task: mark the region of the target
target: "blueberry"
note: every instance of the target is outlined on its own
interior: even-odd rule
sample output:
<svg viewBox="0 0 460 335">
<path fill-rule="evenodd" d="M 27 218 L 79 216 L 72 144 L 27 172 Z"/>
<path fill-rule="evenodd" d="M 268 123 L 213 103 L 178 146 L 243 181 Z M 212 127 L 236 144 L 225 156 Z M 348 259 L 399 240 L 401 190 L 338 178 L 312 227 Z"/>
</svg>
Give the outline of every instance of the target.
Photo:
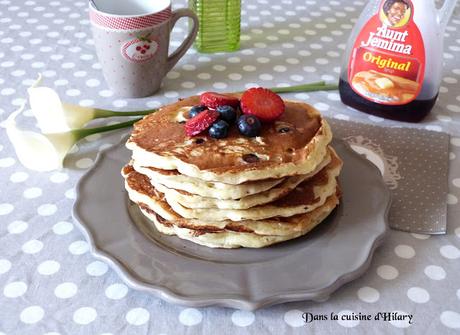
<svg viewBox="0 0 460 335">
<path fill-rule="evenodd" d="M 249 137 L 253 137 L 258 136 L 261 130 L 261 124 L 259 120 L 256 116 L 252 115 L 243 115 L 239 117 L 237 124 L 239 130 L 241 134 L 242 134 Z"/>
<path fill-rule="evenodd" d="M 229 125 L 226 121 L 222 120 L 220 120 L 216 122 L 209 128 L 209 135 L 214 138 L 218 139 L 227 137 L 228 135 Z"/>
<path fill-rule="evenodd" d="M 203 105 L 196 105 L 198 106 L 194 106 L 188 111 L 189 118 L 193 118 L 194 117 L 201 112 L 207 109 L 207 107 Z"/>
<path fill-rule="evenodd" d="M 230 124 L 232 124 L 235 122 L 237 114 L 236 113 L 235 109 L 231 106 L 227 105 L 222 105 L 224 106 L 218 106 L 216 109 L 216 111 L 220 113 L 220 117 L 223 121 L 224 120 Z"/>
</svg>

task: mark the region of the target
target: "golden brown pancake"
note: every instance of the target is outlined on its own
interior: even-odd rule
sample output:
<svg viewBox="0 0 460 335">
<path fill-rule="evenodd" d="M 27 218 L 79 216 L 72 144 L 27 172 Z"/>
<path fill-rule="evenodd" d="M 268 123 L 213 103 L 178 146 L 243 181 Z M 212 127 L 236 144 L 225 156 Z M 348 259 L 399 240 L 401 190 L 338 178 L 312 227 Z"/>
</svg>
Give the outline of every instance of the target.
<svg viewBox="0 0 460 335">
<path fill-rule="evenodd" d="M 235 125 L 231 127 L 227 139 L 213 139 L 205 133 L 200 136 L 190 137 L 185 134 L 183 119 L 188 117 L 187 108 L 199 104 L 199 96 L 193 96 L 164 107 L 135 124 L 133 132 L 127 143 L 127 147 L 133 151 L 133 159 L 140 165 L 170 170 L 176 169 L 182 174 L 208 181 L 217 181 L 236 185 L 249 180 L 257 180 L 309 173 L 321 162 L 326 154 L 326 148 L 332 137 L 328 124 L 314 108 L 307 104 L 297 102 L 285 101 L 286 110 L 279 120 L 272 123 L 263 124 L 260 136 L 253 138 L 242 136 Z"/>
</svg>

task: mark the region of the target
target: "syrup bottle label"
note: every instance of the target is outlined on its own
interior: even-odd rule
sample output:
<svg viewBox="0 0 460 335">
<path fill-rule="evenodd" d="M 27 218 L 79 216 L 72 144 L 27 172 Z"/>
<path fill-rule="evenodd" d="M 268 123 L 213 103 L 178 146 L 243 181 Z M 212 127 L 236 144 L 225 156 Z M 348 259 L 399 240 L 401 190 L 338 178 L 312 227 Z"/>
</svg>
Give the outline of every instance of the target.
<svg viewBox="0 0 460 335">
<path fill-rule="evenodd" d="M 424 78 L 425 68 L 425 50 L 421 33 L 413 20 L 414 8 L 411 0 L 383 0 L 378 11 L 364 26 L 359 34 L 353 47 L 348 68 L 348 80 L 353 90 L 365 99 L 381 104 L 390 105 L 403 105 L 415 100 L 420 92 Z"/>
</svg>

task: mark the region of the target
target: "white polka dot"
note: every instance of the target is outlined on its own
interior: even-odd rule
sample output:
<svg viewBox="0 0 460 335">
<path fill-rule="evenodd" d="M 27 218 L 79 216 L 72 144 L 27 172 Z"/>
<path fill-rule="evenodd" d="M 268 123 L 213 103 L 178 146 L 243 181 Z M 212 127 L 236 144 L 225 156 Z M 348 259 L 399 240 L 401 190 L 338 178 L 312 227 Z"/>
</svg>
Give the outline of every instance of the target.
<svg viewBox="0 0 460 335">
<path fill-rule="evenodd" d="M 68 84 L 68 81 L 65 79 L 59 79 L 54 82 L 55 86 L 64 86 Z"/>
<path fill-rule="evenodd" d="M 380 296 L 380 293 L 375 289 L 371 287 L 361 287 L 357 292 L 357 294 L 360 300 L 361 300 L 368 303 L 373 303 L 379 300 Z"/>
<path fill-rule="evenodd" d="M 196 66 L 192 64 L 186 64 L 182 66 L 183 69 L 187 71 L 192 71 L 196 70 Z"/>
<path fill-rule="evenodd" d="M 45 313 L 42 307 L 38 306 L 29 306 L 21 311 L 20 316 L 20 320 L 24 323 L 29 324 L 33 324 L 38 322 L 43 318 Z"/>
<path fill-rule="evenodd" d="M 85 71 L 76 71 L 73 75 L 76 77 L 80 78 L 81 77 L 85 77 L 87 74 L 87 72 Z M 77 50 L 74 52 L 78 52 L 81 50 Z"/>
<path fill-rule="evenodd" d="M 460 113 L 460 106 L 456 105 L 447 105 L 446 107 L 449 111 L 457 113 Z"/>
<path fill-rule="evenodd" d="M 179 316 L 179 320 L 183 325 L 188 326 L 193 326 L 198 324 L 201 323 L 202 319 L 202 313 L 198 310 L 194 308 L 187 308 L 183 310 L 182 310 Z"/>
<path fill-rule="evenodd" d="M 88 158 L 81 158 L 83 159 L 79 159 L 76 163 L 76 167 L 81 169 L 85 169 L 91 167 L 94 163 L 92 159 Z"/>
<path fill-rule="evenodd" d="M 16 91 L 15 89 L 11 88 L 5 88 L 0 91 L 1 96 L 2 95 L 7 96 L 14 94 Z"/>
<path fill-rule="evenodd" d="M 411 324 L 409 322 L 409 318 L 406 318 L 402 320 L 393 320 L 389 321 L 391 325 L 392 325 L 398 328 L 406 328 L 411 326 Z M 391 313 L 396 313 L 399 315 L 409 315 L 409 314 L 403 311 L 394 311 Z"/>
<path fill-rule="evenodd" d="M 28 228 L 28 223 L 24 221 L 14 221 L 9 224 L 7 229 L 10 234 L 20 234 L 27 230 Z"/>
<path fill-rule="evenodd" d="M 168 77 L 166 78 L 172 79 L 176 79 L 180 77 L 180 73 L 176 71 L 170 71 L 166 76 Z"/>
<path fill-rule="evenodd" d="M 294 64 L 292 65 L 298 64 L 300 63 L 299 59 L 295 58 L 287 58 L 286 61 L 288 64 Z"/>
<path fill-rule="evenodd" d="M 37 271 L 42 275 L 52 275 L 58 272 L 60 268 L 60 264 L 56 261 L 52 260 L 48 260 L 43 262 L 38 266 Z"/>
<path fill-rule="evenodd" d="M 250 325 L 254 322 L 255 318 L 255 316 L 253 312 L 247 311 L 237 310 L 235 311 L 234 311 L 231 318 L 233 323 L 237 326 L 242 327 L 246 327 Z"/>
<path fill-rule="evenodd" d="M 394 267 L 389 265 L 382 265 L 377 268 L 377 274 L 382 278 L 388 280 L 392 280 L 396 278 L 399 274 L 398 270 Z"/>
<path fill-rule="evenodd" d="M 264 64 L 269 63 L 270 59 L 266 57 L 260 57 L 256 58 L 256 61 L 259 63 Z"/>
<path fill-rule="evenodd" d="M 414 257 L 416 253 L 412 246 L 405 245 L 397 245 L 399 246 L 395 247 L 394 251 L 398 257 L 406 259 L 409 259 Z"/>
<path fill-rule="evenodd" d="M 42 216 L 50 216 L 56 213 L 57 209 L 57 206 L 53 204 L 46 204 L 39 206 L 37 210 L 37 213 Z"/>
<path fill-rule="evenodd" d="M 320 102 L 321 103 L 318 103 L 314 104 L 314 107 L 320 111 L 325 111 L 329 110 L 330 106 L 328 104 Z"/>
<path fill-rule="evenodd" d="M 116 283 L 111 285 L 106 288 L 105 293 L 106 297 L 110 299 L 117 300 L 124 298 L 128 292 L 128 287 L 125 285 L 120 283 Z"/>
<path fill-rule="evenodd" d="M 460 178 L 454 178 L 452 182 L 454 186 L 460 188 Z"/>
<path fill-rule="evenodd" d="M 25 75 L 26 72 L 23 70 L 16 70 L 12 72 L 11 71 L 11 75 L 15 77 L 19 77 Z"/>
<path fill-rule="evenodd" d="M 105 97 L 109 97 L 113 96 L 113 92 L 110 90 L 101 90 L 99 93 L 100 96 Z"/>
<path fill-rule="evenodd" d="M 267 80 L 265 81 L 273 80 L 274 77 L 270 74 L 262 74 L 258 76 L 260 77 L 259 78 L 262 80 Z"/>
<path fill-rule="evenodd" d="M 55 234 L 58 235 L 63 235 L 67 234 L 72 231 L 74 227 L 72 223 L 64 221 L 60 221 L 54 225 L 52 229 Z"/>
<path fill-rule="evenodd" d="M 294 81 L 299 82 L 304 80 L 304 77 L 300 75 L 292 75 L 291 74 L 290 79 Z"/>
<path fill-rule="evenodd" d="M 57 172 L 55 173 L 53 173 L 50 177 L 50 181 L 54 183 L 62 183 L 68 180 L 69 179 L 69 175 L 67 173 Z"/>
<path fill-rule="evenodd" d="M 286 66 L 281 65 L 278 65 L 274 66 L 273 70 L 277 72 L 285 72 L 287 70 Z"/>
<path fill-rule="evenodd" d="M 15 164 L 16 160 L 10 157 L 6 157 L 8 158 L 4 158 L 0 159 L 0 168 L 4 168 L 9 167 Z"/>
<path fill-rule="evenodd" d="M 294 310 L 290 310 L 284 314 L 284 320 L 289 326 L 297 328 L 305 325 L 303 317 L 303 312 L 299 310 L 295 309 Z"/>
<path fill-rule="evenodd" d="M 425 275 L 427 275 L 430 279 L 435 280 L 442 280 L 446 277 L 446 273 L 444 269 L 442 267 L 434 265 L 428 265 L 424 270 Z"/>
<path fill-rule="evenodd" d="M 73 97 L 75 96 L 79 96 L 81 93 L 81 91 L 77 89 L 70 89 L 66 91 L 66 95 Z"/>
<path fill-rule="evenodd" d="M 25 294 L 28 288 L 26 283 L 19 281 L 15 281 L 17 282 L 12 282 L 6 285 L 3 292 L 4 296 L 10 298 L 16 298 L 21 296 Z"/>
<path fill-rule="evenodd" d="M 56 297 L 63 299 L 67 299 L 72 297 L 76 294 L 78 290 L 78 286 L 75 284 L 71 282 L 65 282 L 61 284 L 60 284 L 55 288 L 54 293 Z"/>
<path fill-rule="evenodd" d="M 100 85 L 100 81 L 97 79 L 89 79 L 86 81 L 86 85 L 89 87 L 96 87 Z"/>
<path fill-rule="evenodd" d="M 179 96 L 179 92 L 175 91 L 166 91 L 164 94 L 165 97 L 170 98 L 175 98 Z"/>
<path fill-rule="evenodd" d="M 134 308 L 130 310 L 129 310 L 125 317 L 127 322 L 132 325 L 137 326 L 143 325 L 144 324 L 148 322 L 150 318 L 150 314 L 147 309 L 141 308 Z"/>
<path fill-rule="evenodd" d="M 240 80 L 242 79 L 242 75 L 238 73 L 231 73 L 227 76 L 232 80 Z"/>
<path fill-rule="evenodd" d="M 294 95 L 296 99 L 305 100 L 307 100 L 311 97 L 306 93 L 297 93 Z"/>
<path fill-rule="evenodd" d="M 181 85 L 183 88 L 190 89 L 195 87 L 197 85 L 193 82 L 189 81 L 184 81 L 186 82 L 182 82 Z"/>
<path fill-rule="evenodd" d="M 23 196 L 28 199 L 31 199 L 39 197 L 42 195 L 42 191 L 41 189 L 36 187 L 26 189 L 23 193 Z"/>
<path fill-rule="evenodd" d="M 460 329 L 460 315 L 458 312 L 452 311 L 445 311 L 441 313 L 440 318 L 442 324 L 449 328 L 456 329 Z"/>
<path fill-rule="evenodd" d="M 75 189 L 72 188 L 72 189 L 67 190 L 65 193 L 65 197 L 69 199 L 76 199 L 76 194 Z"/>
<path fill-rule="evenodd" d="M 257 68 L 255 66 L 251 65 L 245 65 L 244 67 L 243 65 L 243 70 L 247 72 L 252 72 L 256 70 Z"/>
<path fill-rule="evenodd" d="M 450 245 L 445 245 L 440 248 L 440 252 L 443 257 L 450 259 L 455 259 L 460 258 L 460 251 L 456 246 Z"/>
<path fill-rule="evenodd" d="M 229 86 L 226 83 L 222 82 L 217 82 L 213 84 L 213 86 L 215 89 L 222 90 L 227 88 Z"/>
<path fill-rule="evenodd" d="M 408 295 L 409 299 L 416 303 L 425 303 L 429 301 L 430 300 L 430 296 L 428 292 L 424 289 L 419 287 L 411 287 L 407 292 L 407 297 Z"/>
<path fill-rule="evenodd" d="M 89 275 L 94 276 L 101 276 L 105 274 L 108 270 L 108 265 L 100 261 L 95 261 L 91 263 L 86 267 L 86 271 Z"/>
<path fill-rule="evenodd" d="M 75 63 L 71 62 L 68 62 L 64 63 L 60 66 L 64 69 L 70 69 L 75 67 Z"/>
<path fill-rule="evenodd" d="M 38 240 L 30 240 L 22 245 L 22 250 L 24 253 L 31 254 L 35 254 L 41 251 L 43 247 L 44 246 L 42 242 Z"/>
<path fill-rule="evenodd" d="M 0 274 L 3 274 L 9 271 L 10 270 L 12 265 L 10 261 L 5 259 L 0 259 Z"/>
<path fill-rule="evenodd" d="M 307 66 L 303 67 L 303 69 L 305 72 L 312 73 L 317 71 L 315 67 L 310 66 Z"/>
<path fill-rule="evenodd" d="M 451 194 L 448 194 L 447 197 L 447 204 L 450 205 L 456 205 L 458 203 L 458 199 L 455 195 Z"/>
<path fill-rule="evenodd" d="M 74 312 L 73 317 L 73 321 L 78 324 L 82 325 L 86 325 L 89 324 L 95 320 L 97 316 L 97 313 L 95 309 L 91 307 L 81 307 Z"/>
<path fill-rule="evenodd" d="M 87 242 L 85 241 L 83 241 L 79 240 L 81 241 L 76 241 L 70 244 L 68 249 L 70 253 L 74 254 L 75 255 L 81 255 L 89 251 L 89 246 Z"/>
<path fill-rule="evenodd" d="M 221 72 L 226 70 L 228 68 L 224 65 L 216 64 L 218 65 L 214 65 L 212 68 L 217 71 L 220 71 Z"/>
<path fill-rule="evenodd" d="M 157 108 L 161 106 L 162 105 L 161 102 L 154 100 L 152 101 L 150 101 L 146 102 L 146 106 L 150 108 Z"/>
<path fill-rule="evenodd" d="M 342 326 L 348 328 L 356 327 L 361 322 L 358 320 L 347 320 L 348 317 L 350 317 L 350 319 L 353 312 L 354 311 L 348 310 L 343 310 L 338 313 L 338 317 L 337 323 L 338 323 Z"/>
<path fill-rule="evenodd" d="M 86 107 L 88 107 L 94 105 L 94 100 L 88 99 L 82 99 L 84 100 L 80 100 L 78 104 L 81 106 Z"/>
</svg>

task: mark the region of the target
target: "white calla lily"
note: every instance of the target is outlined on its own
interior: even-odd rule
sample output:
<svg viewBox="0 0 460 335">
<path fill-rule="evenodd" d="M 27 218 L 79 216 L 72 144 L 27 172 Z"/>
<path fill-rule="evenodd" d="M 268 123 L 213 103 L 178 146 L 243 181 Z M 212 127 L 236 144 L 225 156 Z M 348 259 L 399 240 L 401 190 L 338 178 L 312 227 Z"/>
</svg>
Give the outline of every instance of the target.
<svg viewBox="0 0 460 335">
<path fill-rule="evenodd" d="M 63 103 L 56 91 L 48 87 L 40 86 L 42 78 L 40 74 L 37 80 L 28 90 L 30 106 L 33 114 L 37 120 L 37 124 L 43 134 L 52 133 L 69 131 L 69 130 L 83 127 L 90 121 L 97 118 L 102 118 L 120 116 L 132 116 L 149 114 L 153 110 L 145 111 L 119 112 L 94 108 L 85 107 Z"/>
<path fill-rule="evenodd" d="M 51 133 L 63 131 L 67 131 L 74 128 L 79 128 L 95 118 L 95 110 L 91 108 L 87 108 L 73 105 L 63 105 L 58 95 L 53 89 L 46 87 L 32 87 L 28 89 L 30 107 L 37 121 L 38 126 L 43 133 Z"/>
<path fill-rule="evenodd" d="M 76 142 L 85 137 L 93 134 L 122 128 L 130 126 L 139 119 L 132 120 L 127 122 L 102 127 L 83 129 L 75 129 L 63 132 L 47 133 L 45 134 L 19 128 L 16 123 L 16 117 L 24 110 L 24 103 L 21 108 L 11 114 L 2 124 L 15 150 L 17 156 L 19 160 L 26 168 L 37 171 L 50 171 L 62 168 L 64 159 L 69 151 Z"/>
</svg>

